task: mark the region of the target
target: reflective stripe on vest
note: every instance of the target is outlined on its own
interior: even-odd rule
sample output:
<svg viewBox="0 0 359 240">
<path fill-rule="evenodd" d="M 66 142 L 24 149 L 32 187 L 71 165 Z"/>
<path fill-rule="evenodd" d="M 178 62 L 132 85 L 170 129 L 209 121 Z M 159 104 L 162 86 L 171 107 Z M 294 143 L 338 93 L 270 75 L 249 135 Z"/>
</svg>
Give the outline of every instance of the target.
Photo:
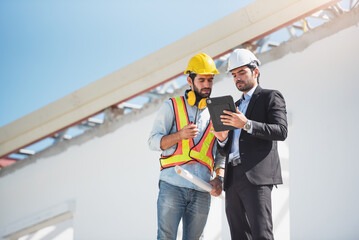
<svg viewBox="0 0 359 240">
<path fill-rule="evenodd" d="M 186 164 L 191 162 L 196 161 L 203 164 L 208 167 L 212 174 L 213 168 L 213 154 L 212 152 L 215 139 L 214 135 L 210 132 L 211 122 L 207 127 L 201 139 L 197 145 L 194 145 L 193 139 L 189 139 L 183 140 L 177 143 L 177 147 L 175 151 L 172 155 L 161 156 L 160 161 L 161 165 L 161 169 Z M 177 129 L 177 131 L 181 130 L 185 126 L 189 124 L 189 120 L 184 98 L 182 95 L 181 97 L 171 98 L 174 110 Z"/>
</svg>

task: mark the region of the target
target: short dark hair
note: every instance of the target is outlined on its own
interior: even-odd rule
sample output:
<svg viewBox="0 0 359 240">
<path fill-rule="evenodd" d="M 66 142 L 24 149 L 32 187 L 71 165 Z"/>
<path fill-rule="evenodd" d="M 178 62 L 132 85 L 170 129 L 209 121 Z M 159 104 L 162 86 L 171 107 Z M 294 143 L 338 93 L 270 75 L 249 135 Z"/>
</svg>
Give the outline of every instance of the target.
<svg viewBox="0 0 359 240">
<path fill-rule="evenodd" d="M 194 80 L 197 75 L 196 73 L 191 72 L 190 71 L 189 76 L 192 80 L 193 83 L 194 81 Z"/>
<path fill-rule="evenodd" d="M 253 74 L 253 71 L 257 68 L 258 68 L 257 62 L 256 61 L 252 61 L 252 62 L 246 65 L 251 71 Z M 257 83 L 259 84 L 260 73 L 259 71 L 257 79 Z"/>
</svg>

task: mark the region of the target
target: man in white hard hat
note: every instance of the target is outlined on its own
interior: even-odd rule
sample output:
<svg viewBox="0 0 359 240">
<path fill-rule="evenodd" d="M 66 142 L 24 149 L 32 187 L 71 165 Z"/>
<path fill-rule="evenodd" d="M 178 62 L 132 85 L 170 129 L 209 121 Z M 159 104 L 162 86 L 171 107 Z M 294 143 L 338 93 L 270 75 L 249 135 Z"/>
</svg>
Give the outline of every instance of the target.
<svg viewBox="0 0 359 240">
<path fill-rule="evenodd" d="M 231 53 L 228 63 L 228 70 L 232 75 L 237 89 L 243 93 L 240 99 L 236 102 L 237 112 L 224 111 L 225 115 L 221 115 L 221 119 L 224 125 L 235 126 L 235 130 L 219 132 L 214 132 L 219 141 L 220 150 L 226 157 L 226 161 L 224 181 L 224 189 L 226 193 L 226 213 L 232 239 L 250 240 L 269 239 L 274 239 L 273 232 L 271 201 L 271 192 L 274 185 L 282 184 L 281 170 L 277 145 L 277 141 L 284 141 L 287 136 L 287 122 L 285 101 L 281 93 L 276 90 L 261 89 L 258 81 L 260 73 L 258 68 L 260 62 L 253 53 L 245 49 L 236 49 Z"/>
</svg>

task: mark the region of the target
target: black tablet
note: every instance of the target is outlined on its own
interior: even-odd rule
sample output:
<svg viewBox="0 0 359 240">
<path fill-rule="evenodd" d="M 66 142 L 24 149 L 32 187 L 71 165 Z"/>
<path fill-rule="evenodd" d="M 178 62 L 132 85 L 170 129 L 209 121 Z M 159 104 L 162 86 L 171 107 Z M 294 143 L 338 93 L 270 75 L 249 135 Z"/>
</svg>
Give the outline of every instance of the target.
<svg viewBox="0 0 359 240">
<path fill-rule="evenodd" d="M 210 98 L 209 97 L 206 101 L 213 125 L 215 131 L 220 131 L 236 129 L 234 128 L 236 127 L 223 125 L 221 121 L 220 115 L 224 115 L 223 110 L 227 110 L 229 111 L 236 112 L 235 103 L 234 105 L 233 97 L 229 95 L 226 96 Z"/>
</svg>

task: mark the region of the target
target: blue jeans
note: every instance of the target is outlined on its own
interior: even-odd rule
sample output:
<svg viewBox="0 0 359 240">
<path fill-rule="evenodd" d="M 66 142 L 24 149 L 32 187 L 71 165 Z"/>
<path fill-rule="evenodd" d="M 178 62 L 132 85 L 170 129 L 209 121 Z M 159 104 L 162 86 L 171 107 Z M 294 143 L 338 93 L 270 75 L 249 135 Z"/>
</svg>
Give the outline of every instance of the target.
<svg viewBox="0 0 359 240">
<path fill-rule="evenodd" d="M 160 190 L 157 202 L 157 210 L 158 226 L 157 239 L 176 240 L 177 232 L 179 223 L 182 217 L 183 229 L 183 240 L 200 239 L 205 225 L 206 223 L 209 211 L 211 198 L 209 192 L 201 192 L 193 189 L 177 187 L 160 180 L 159 186 Z"/>
</svg>

